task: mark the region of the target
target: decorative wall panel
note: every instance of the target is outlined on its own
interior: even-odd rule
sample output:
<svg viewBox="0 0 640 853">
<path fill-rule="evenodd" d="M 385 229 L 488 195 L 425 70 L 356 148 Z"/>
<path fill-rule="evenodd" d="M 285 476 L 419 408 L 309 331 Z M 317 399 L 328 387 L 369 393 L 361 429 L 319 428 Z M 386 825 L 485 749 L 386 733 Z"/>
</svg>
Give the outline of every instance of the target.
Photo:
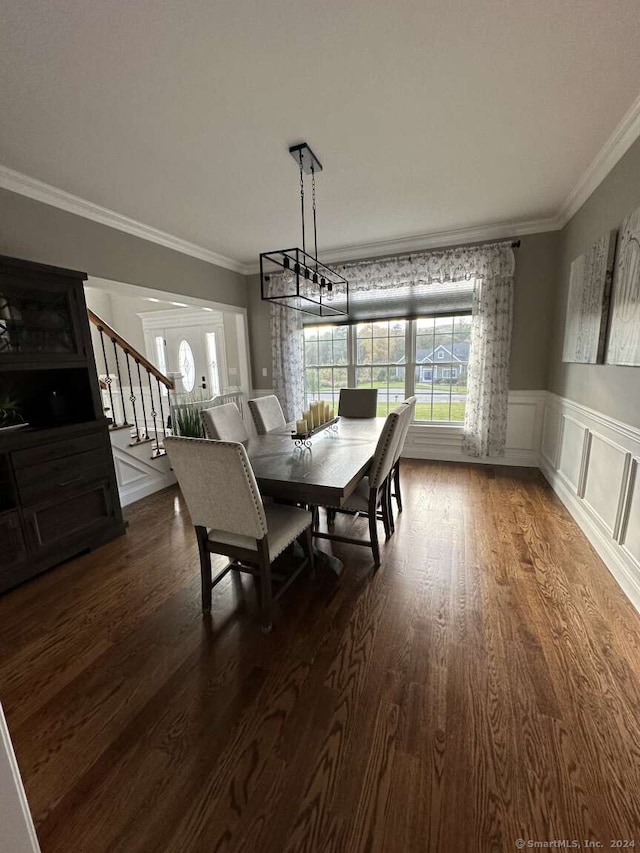
<svg viewBox="0 0 640 853">
<path fill-rule="evenodd" d="M 610 231 L 599 239 L 582 255 L 575 259 L 571 265 L 569 289 L 565 326 L 563 354 L 563 361 L 583 363 L 603 363 L 616 242 L 616 231 Z"/>
<path fill-rule="evenodd" d="M 640 208 L 624 220 L 620 233 L 613 282 L 609 336 L 607 346 L 606 360 L 608 364 L 629 365 L 640 365 Z"/>
</svg>

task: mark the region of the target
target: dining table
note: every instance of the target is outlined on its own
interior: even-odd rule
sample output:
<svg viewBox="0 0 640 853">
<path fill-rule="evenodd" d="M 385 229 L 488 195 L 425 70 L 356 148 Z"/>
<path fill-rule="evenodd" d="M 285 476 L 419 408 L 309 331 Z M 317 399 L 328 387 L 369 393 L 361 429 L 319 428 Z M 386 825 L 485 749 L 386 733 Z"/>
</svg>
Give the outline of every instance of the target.
<svg viewBox="0 0 640 853">
<path fill-rule="evenodd" d="M 261 494 L 278 500 L 304 504 L 313 508 L 321 506 L 339 507 L 354 490 L 370 466 L 378 440 L 384 426 L 385 418 L 349 418 L 339 417 L 334 424 L 315 434 L 308 442 L 309 446 L 299 445 L 293 437 L 295 422 L 263 435 L 252 436 L 244 442 Z M 339 575 L 342 569 L 341 560 L 315 548 L 316 560 Z"/>
<path fill-rule="evenodd" d="M 315 434 L 309 441 L 310 447 L 298 446 L 293 437 L 295 424 L 290 424 L 263 435 L 252 436 L 244 443 L 261 493 L 265 496 L 316 506 L 339 506 L 354 490 L 367 471 L 373 457 L 378 439 L 385 423 L 385 418 L 349 418 L 339 417 L 334 424 Z"/>
</svg>

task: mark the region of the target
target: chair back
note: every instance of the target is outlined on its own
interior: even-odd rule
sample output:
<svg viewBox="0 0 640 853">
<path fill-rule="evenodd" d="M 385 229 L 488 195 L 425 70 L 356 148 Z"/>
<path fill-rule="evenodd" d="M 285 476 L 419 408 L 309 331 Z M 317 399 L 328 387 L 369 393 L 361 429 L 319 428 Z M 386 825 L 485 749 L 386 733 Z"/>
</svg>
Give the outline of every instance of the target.
<svg viewBox="0 0 640 853">
<path fill-rule="evenodd" d="M 371 389 L 365 388 L 361 389 L 349 388 L 340 389 L 338 413 L 341 417 L 352 418 L 374 418 L 377 414 L 377 405 L 378 389 Z"/>
<path fill-rule="evenodd" d="M 398 410 L 401 418 L 401 424 L 399 430 L 394 456 L 394 465 L 398 460 L 402 453 L 409 429 L 414 417 L 417 399 L 415 396 L 411 396 L 402 403 Z"/>
<path fill-rule="evenodd" d="M 388 413 L 383 429 L 379 438 L 369 471 L 369 480 L 371 488 L 379 488 L 390 473 L 395 461 L 394 456 L 397 444 L 401 422 L 401 416 L 398 410 Z"/>
<path fill-rule="evenodd" d="M 285 426 L 286 422 L 279 400 L 274 394 L 265 396 L 247 401 L 258 434 L 262 435 Z"/>
<path fill-rule="evenodd" d="M 267 535 L 267 522 L 262 500 L 245 448 L 241 443 L 171 436 L 166 436 L 164 443 L 170 463 L 175 473 L 194 525 L 260 539 Z"/>
<path fill-rule="evenodd" d="M 235 403 L 232 402 L 202 410 L 201 414 L 205 435 L 210 439 L 231 442 L 241 442 L 248 439 L 249 435 L 241 416 L 239 409 Z"/>
</svg>

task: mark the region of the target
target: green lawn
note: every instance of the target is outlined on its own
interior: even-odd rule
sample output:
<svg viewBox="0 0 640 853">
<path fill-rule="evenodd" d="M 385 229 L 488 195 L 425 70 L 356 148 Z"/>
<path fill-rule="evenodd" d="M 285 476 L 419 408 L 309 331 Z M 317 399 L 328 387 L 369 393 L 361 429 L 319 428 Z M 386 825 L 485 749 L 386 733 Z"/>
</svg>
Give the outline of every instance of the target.
<svg viewBox="0 0 640 853">
<path fill-rule="evenodd" d="M 416 421 L 426 421 L 461 422 L 464 420 L 465 406 L 464 402 L 452 402 L 450 413 L 448 403 L 435 403 L 432 408 L 430 404 L 426 403 L 418 403 L 416 407 L 415 418 Z M 387 413 L 387 408 L 385 403 L 378 403 L 378 416 L 384 417 Z"/>
<path fill-rule="evenodd" d="M 414 390 L 425 390 L 430 391 L 433 386 L 433 390 L 447 392 L 450 390 L 454 393 L 467 394 L 467 385 L 462 385 L 436 384 L 432 386 L 430 383 L 417 383 Z M 406 383 L 398 381 L 394 381 L 387 383 L 383 381 L 374 381 L 372 386 L 365 387 L 376 387 L 380 389 L 404 389 Z M 329 382 L 320 382 L 320 391 L 330 391 L 332 386 Z"/>
</svg>

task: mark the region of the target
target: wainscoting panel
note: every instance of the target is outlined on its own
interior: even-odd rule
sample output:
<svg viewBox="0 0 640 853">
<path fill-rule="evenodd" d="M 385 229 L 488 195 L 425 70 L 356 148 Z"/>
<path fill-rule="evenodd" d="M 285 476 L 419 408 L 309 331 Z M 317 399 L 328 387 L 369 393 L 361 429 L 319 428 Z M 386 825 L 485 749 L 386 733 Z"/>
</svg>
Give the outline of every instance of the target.
<svg viewBox="0 0 640 853">
<path fill-rule="evenodd" d="M 631 465 L 628 496 L 621 534 L 621 543 L 623 548 L 628 555 L 636 564 L 640 574 L 640 473 L 639 469 L 640 459 L 634 458 Z"/>
<path fill-rule="evenodd" d="M 585 450 L 586 430 L 580 423 L 573 418 L 562 414 L 561 421 L 560 445 L 558 456 L 558 470 L 565 478 L 567 482 L 576 492 L 580 492 L 581 478 L 583 467 L 583 457 Z"/>
<path fill-rule="evenodd" d="M 559 411 L 549 406 L 545 405 L 544 410 L 541 443 L 541 455 L 554 470 L 557 466 L 560 443 L 559 439 L 562 426 L 562 417 Z"/>
<path fill-rule="evenodd" d="M 640 487 L 638 469 L 640 457 L 640 430 L 562 397 L 547 392 L 541 443 L 540 466 L 543 473 L 636 608 L 640 611 Z M 559 421 L 561 428 L 555 426 Z"/>
<path fill-rule="evenodd" d="M 462 427 L 437 426 L 414 424 L 409 431 L 403 455 L 409 458 L 417 458 L 447 461 L 474 462 L 497 465 L 515 465 L 531 467 L 537 467 L 539 463 L 541 433 L 546 391 L 511 391 L 509 395 L 508 412 L 507 445 L 504 457 L 477 460 L 462 453 Z"/>
<path fill-rule="evenodd" d="M 631 456 L 622 447 L 595 433 L 590 433 L 588 453 L 585 462 L 584 501 L 599 518 L 612 536 L 616 536 L 616 527 L 622 507 L 621 501 L 622 497 L 621 492 L 626 484 L 625 469 Z"/>
</svg>

